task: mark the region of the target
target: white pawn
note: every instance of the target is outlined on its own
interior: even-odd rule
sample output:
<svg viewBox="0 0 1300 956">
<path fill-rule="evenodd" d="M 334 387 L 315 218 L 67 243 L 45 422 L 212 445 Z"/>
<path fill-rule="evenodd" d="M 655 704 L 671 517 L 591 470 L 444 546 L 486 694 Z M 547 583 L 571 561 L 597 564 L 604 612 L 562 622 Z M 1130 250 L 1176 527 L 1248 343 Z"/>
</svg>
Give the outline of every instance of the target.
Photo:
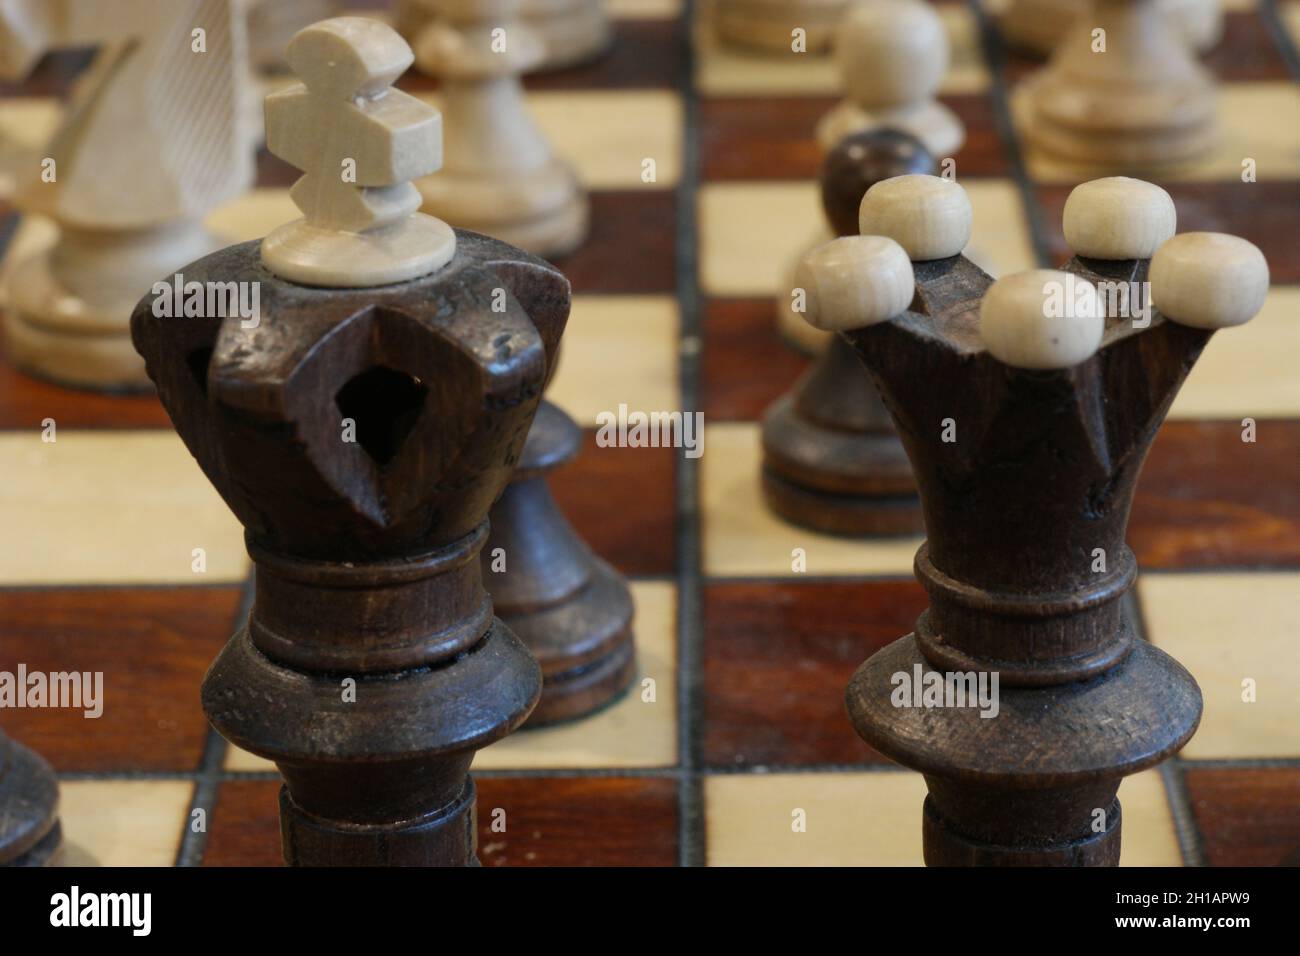
<svg viewBox="0 0 1300 956">
<path fill-rule="evenodd" d="M 455 234 L 446 223 L 418 212 L 421 196 L 410 180 L 438 169 L 441 152 L 441 121 L 437 110 L 390 86 L 413 62 L 411 50 L 398 33 L 378 20 L 347 16 L 317 23 L 296 33 L 286 49 L 286 60 L 302 82 L 266 98 L 267 145 L 271 152 L 305 172 L 289 193 L 305 217 L 274 229 L 261 243 L 261 258 L 269 270 L 296 283 L 329 287 L 366 287 L 401 282 L 432 272 L 452 259 L 456 245 Z"/>
<path fill-rule="evenodd" d="M 421 70 L 442 80 L 441 103 L 449 136 L 442 171 L 417 181 L 426 211 L 459 227 L 493 236 L 539 256 L 558 257 L 575 249 L 585 239 L 588 223 L 587 198 L 570 166 L 556 155 L 528 113 L 519 75 L 540 63 L 545 53 L 540 39 L 519 20 L 520 0 L 426 0 L 426 5 L 437 17 L 419 34 L 415 52 Z"/>
<path fill-rule="evenodd" d="M 851 132 L 888 125 L 912 134 L 922 141 L 932 155 L 940 162 L 956 153 L 964 141 L 964 126 L 953 112 L 935 99 L 949 64 L 949 42 L 940 16 L 924 0 L 876 0 L 852 7 L 835 34 L 834 47 L 847 98 L 820 121 L 817 130 L 818 140 L 826 150 Z"/>
</svg>

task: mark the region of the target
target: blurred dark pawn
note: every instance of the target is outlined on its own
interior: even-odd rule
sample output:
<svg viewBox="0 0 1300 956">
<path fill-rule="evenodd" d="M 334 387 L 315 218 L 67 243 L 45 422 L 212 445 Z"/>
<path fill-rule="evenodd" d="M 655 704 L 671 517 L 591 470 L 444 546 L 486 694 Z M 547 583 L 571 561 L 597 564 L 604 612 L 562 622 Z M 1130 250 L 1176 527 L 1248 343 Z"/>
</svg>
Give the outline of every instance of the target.
<svg viewBox="0 0 1300 956">
<path fill-rule="evenodd" d="M 851 134 L 842 139 L 825 157 L 819 175 L 823 208 L 828 221 L 837 236 L 859 234 L 858 213 L 862 197 L 871 186 L 884 179 L 911 174 L 937 175 L 937 162 L 918 138 L 901 130 L 890 128 L 878 128 Z"/>
</svg>

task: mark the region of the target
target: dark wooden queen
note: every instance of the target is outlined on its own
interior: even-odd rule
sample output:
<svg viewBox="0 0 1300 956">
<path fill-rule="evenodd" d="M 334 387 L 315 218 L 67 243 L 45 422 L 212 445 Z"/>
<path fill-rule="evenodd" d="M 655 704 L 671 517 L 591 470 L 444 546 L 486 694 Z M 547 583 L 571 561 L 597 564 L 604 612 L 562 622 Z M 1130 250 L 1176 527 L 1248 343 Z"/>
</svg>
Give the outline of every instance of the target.
<svg viewBox="0 0 1300 956">
<path fill-rule="evenodd" d="M 1244 322 L 1260 309 L 1267 286 L 1267 268 L 1257 248 L 1234 237 L 1195 233 L 1174 237 L 1174 206 L 1162 189 L 1133 180 L 1111 179 L 1079 186 L 1066 208 L 1066 236 L 1078 254 L 1061 272 L 1041 270 L 997 282 L 960 255 L 920 262 L 886 238 L 854 237 L 835 254 L 812 255 L 803 279 L 821 290 L 822 326 L 840 328 L 866 365 L 896 423 L 920 488 L 928 536 L 914 567 L 931 600 L 912 633 L 874 655 L 854 674 L 846 694 L 848 712 L 859 734 L 881 753 L 924 774 L 929 791 L 923 813 L 924 856 L 929 865 L 1114 865 L 1119 860 L 1121 815 L 1116 794 L 1121 778 L 1164 760 L 1188 741 L 1199 721 L 1202 700 L 1194 679 L 1174 659 L 1137 637 L 1124 600 L 1138 572 L 1124 536 L 1135 485 L 1145 456 L 1176 394 L 1214 328 Z M 1110 280 L 1146 282 L 1164 311 L 1152 311 L 1149 326 L 1109 311 L 1092 326 L 1046 319 L 1043 292 L 1069 276 L 1094 284 Z M 991 720 L 977 708 L 894 706 L 895 675 L 920 671 L 998 673 L 1001 709 Z M 931 185 L 916 190 L 912 221 L 950 230 Z"/>
<path fill-rule="evenodd" d="M 440 136 L 437 113 L 389 85 L 412 61 L 406 43 L 379 21 L 340 17 L 308 27 L 289 43 L 288 61 L 305 83 L 268 98 L 268 146 L 308 172 L 293 191 L 306 218 L 282 226 L 262 241 L 233 246 L 184 268 L 187 282 L 258 284 L 262 312 L 255 326 L 236 316 L 158 317 L 148 296 L 132 315 L 132 335 L 171 419 L 204 472 L 245 527 L 257 588 L 251 615 L 212 665 L 201 690 L 205 713 L 227 740 L 276 762 L 285 780 L 280 799 L 283 856 L 292 865 L 476 864 L 474 787 L 468 771 L 475 752 L 519 727 L 540 697 L 541 672 L 522 642 L 495 617 L 479 566 L 490 507 L 513 477 L 553 362 L 571 302 L 568 282 L 552 265 L 498 241 L 459 231 L 416 211 L 420 200 L 409 179 L 437 169 Z M 343 158 L 356 159 L 357 185 L 339 182 Z"/>
</svg>

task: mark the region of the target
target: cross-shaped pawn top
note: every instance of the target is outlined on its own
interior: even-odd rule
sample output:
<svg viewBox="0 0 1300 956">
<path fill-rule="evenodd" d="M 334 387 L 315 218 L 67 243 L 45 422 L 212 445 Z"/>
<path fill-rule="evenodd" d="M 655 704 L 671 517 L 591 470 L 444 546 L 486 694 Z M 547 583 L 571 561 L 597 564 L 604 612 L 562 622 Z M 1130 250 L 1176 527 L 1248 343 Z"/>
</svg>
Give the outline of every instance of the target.
<svg viewBox="0 0 1300 956">
<path fill-rule="evenodd" d="M 286 48 L 286 60 L 302 82 L 266 98 L 267 145 L 271 152 L 305 172 L 289 193 L 305 218 L 279 227 L 262 242 L 262 260 L 271 271 L 300 284 L 338 287 L 361 287 L 391 284 L 427 274 L 449 262 L 455 251 L 455 234 L 444 222 L 418 212 L 422 197 L 410 180 L 438 171 L 442 164 L 441 115 L 434 109 L 391 85 L 414 61 L 409 45 L 392 29 L 380 21 L 358 17 L 340 17 L 316 23 L 296 33 Z"/>
</svg>

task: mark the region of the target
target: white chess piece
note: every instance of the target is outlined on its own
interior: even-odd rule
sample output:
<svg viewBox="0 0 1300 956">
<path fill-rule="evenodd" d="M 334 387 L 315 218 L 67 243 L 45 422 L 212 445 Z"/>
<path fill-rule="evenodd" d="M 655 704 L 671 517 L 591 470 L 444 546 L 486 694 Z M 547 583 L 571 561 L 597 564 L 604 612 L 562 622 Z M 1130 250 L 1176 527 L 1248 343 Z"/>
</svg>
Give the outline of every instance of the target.
<svg viewBox="0 0 1300 956">
<path fill-rule="evenodd" d="M 1013 106 L 1030 147 L 1078 169 L 1120 172 L 1139 172 L 1164 169 L 1191 161 L 1207 153 L 1217 140 L 1217 93 L 1212 76 L 1198 63 L 1186 41 L 1169 29 L 1167 17 L 1155 0 L 1092 0 L 1087 13 L 1076 18 L 1045 68 L 1024 81 L 1014 94 Z M 1104 41 L 1104 54 L 1097 46 Z"/>
<path fill-rule="evenodd" d="M 544 57 L 537 70 L 551 70 L 576 65 L 597 57 L 609 48 L 613 37 L 610 23 L 601 0 L 522 0 L 521 14 L 523 21 L 541 37 L 545 50 Z"/>
<path fill-rule="evenodd" d="M 422 70 L 441 79 L 441 103 L 448 133 L 443 170 L 416 182 L 424 198 L 424 209 L 457 227 L 484 233 L 541 256 L 558 257 L 578 247 L 587 234 L 588 202 L 571 167 L 557 156 L 529 115 L 519 75 L 539 63 L 544 53 L 540 39 L 519 20 L 519 0 L 426 0 L 438 17 L 423 30 L 416 43 L 416 56 Z"/>
<path fill-rule="evenodd" d="M 291 197 L 305 217 L 277 228 L 262 241 L 261 256 L 269 270 L 300 284 L 333 287 L 374 286 L 404 281 L 429 273 L 450 261 L 456 249 L 455 234 L 446 223 L 418 212 L 422 197 L 410 180 L 437 170 L 441 155 L 441 118 L 436 110 L 391 85 L 414 61 L 409 46 L 395 31 L 378 20 L 346 16 L 317 23 L 298 32 L 287 46 L 286 59 L 301 83 L 266 97 L 267 149 L 305 172 L 291 189 Z"/>
<path fill-rule="evenodd" d="M 0 7 L 0 64 L 11 78 L 24 76 L 46 50 L 80 46 L 99 46 L 95 62 L 82 79 L 57 131 L 36 163 L 20 177 L 16 199 L 24 213 L 47 217 L 58 225 L 58 241 L 9 270 L 5 327 L 10 359 L 29 372 L 66 384 L 103 388 L 143 388 L 149 385 L 141 358 L 131 344 L 128 323 L 134 305 L 153 283 L 221 245 L 201 225 L 205 213 L 248 188 L 253 175 L 252 146 L 242 107 L 248 75 L 242 5 L 225 0 L 140 0 L 126 5 L 89 0 L 12 0 Z"/>
<path fill-rule="evenodd" d="M 964 141 L 964 126 L 953 112 L 934 98 L 949 66 L 949 45 L 946 31 L 937 13 L 924 0 L 875 0 L 851 8 L 836 32 L 835 53 L 847 98 L 825 116 L 817 126 L 817 138 L 825 151 L 850 133 L 877 127 L 895 127 L 916 136 L 939 162 L 956 154 Z"/>
</svg>

